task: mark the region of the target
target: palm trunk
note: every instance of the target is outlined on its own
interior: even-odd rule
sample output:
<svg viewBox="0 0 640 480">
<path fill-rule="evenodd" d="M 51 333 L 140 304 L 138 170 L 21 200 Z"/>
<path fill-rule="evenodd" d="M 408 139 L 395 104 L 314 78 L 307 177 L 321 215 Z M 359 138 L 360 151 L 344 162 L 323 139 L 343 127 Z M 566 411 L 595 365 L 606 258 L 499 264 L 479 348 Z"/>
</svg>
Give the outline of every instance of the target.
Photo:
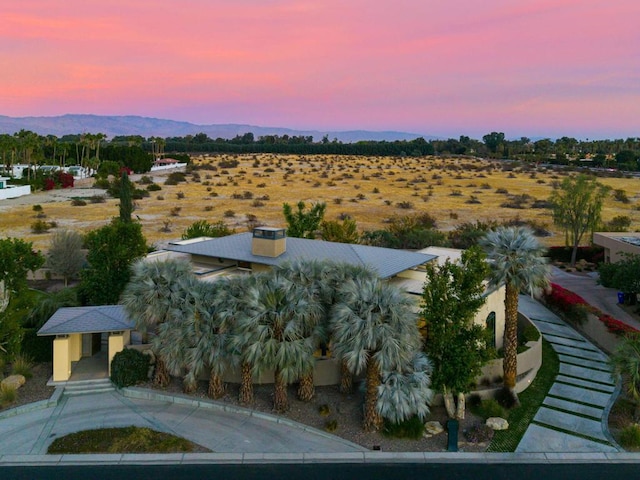
<svg viewBox="0 0 640 480">
<path fill-rule="evenodd" d="M 457 400 L 456 419 L 460 420 L 464 420 L 465 416 L 466 405 L 466 401 L 464 393 L 459 392 L 457 396 Z"/>
<path fill-rule="evenodd" d="M 313 370 L 306 374 L 305 374 L 300 378 L 298 390 L 298 397 L 301 401 L 308 402 L 312 400 L 315 395 Z"/>
<path fill-rule="evenodd" d="M 157 386 L 162 387 L 166 387 L 170 382 L 170 376 L 164 361 L 160 356 L 156 355 L 156 361 L 154 379 L 153 383 Z"/>
<path fill-rule="evenodd" d="M 366 387 L 364 411 L 364 418 L 363 427 L 365 431 L 374 431 L 379 430 L 382 425 L 382 418 L 377 409 L 378 388 L 380 384 L 380 373 L 378 363 L 372 358 L 370 358 L 367 364 L 366 379 Z"/>
<path fill-rule="evenodd" d="M 221 375 L 217 374 L 214 369 L 211 369 L 209 380 L 208 393 L 209 398 L 218 399 L 224 396 L 225 392 L 225 386 L 223 381 Z"/>
<path fill-rule="evenodd" d="M 351 372 L 348 368 L 345 360 L 342 360 L 341 365 L 341 373 L 340 392 L 346 394 L 352 393 L 353 389 L 353 376 Z"/>
<path fill-rule="evenodd" d="M 445 387 L 443 389 L 443 398 L 445 409 L 449 418 L 455 418 L 456 413 L 455 404 L 452 392 Z"/>
<path fill-rule="evenodd" d="M 510 391 L 517 402 L 517 395 L 515 391 L 517 372 L 517 321 L 518 291 L 511 284 L 506 284 L 505 303 L 506 310 L 505 320 L 504 343 L 504 360 L 503 367 L 504 387 Z"/>
<path fill-rule="evenodd" d="M 279 413 L 282 413 L 287 411 L 289 407 L 288 405 L 287 386 L 286 382 L 285 382 L 280 370 L 279 369 L 275 371 L 274 392 L 274 410 Z"/>
<path fill-rule="evenodd" d="M 248 405 L 254 402 L 253 390 L 253 380 L 252 369 L 251 364 L 247 362 L 243 362 L 241 366 L 241 382 L 239 394 L 239 402 L 243 405 Z"/>
<path fill-rule="evenodd" d="M 193 380 L 188 380 L 189 376 L 187 376 L 183 381 L 183 391 L 185 394 L 189 394 L 194 393 L 197 389 L 197 381 Z"/>
</svg>

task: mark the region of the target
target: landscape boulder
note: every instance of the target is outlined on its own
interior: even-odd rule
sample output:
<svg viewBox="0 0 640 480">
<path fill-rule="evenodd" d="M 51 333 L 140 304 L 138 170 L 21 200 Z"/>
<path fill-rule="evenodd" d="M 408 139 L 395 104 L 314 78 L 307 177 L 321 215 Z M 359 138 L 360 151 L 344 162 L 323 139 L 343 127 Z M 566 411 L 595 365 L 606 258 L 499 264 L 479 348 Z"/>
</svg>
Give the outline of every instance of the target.
<svg viewBox="0 0 640 480">
<path fill-rule="evenodd" d="M 486 425 L 492 429 L 495 430 L 505 430 L 509 428 L 509 426 L 508 421 L 500 417 L 491 417 L 486 420 Z"/>
<path fill-rule="evenodd" d="M 8 386 L 6 387 L 17 389 L 24 385 L 26 381 L 25 376 L 17 374 L 16 375 L 12 375 L 2 380 L 0 383 L 3 386 Z"/>
<path fill-rule="evenodd" d="M 427 439 L 428 438 L 434 435 L 437 435 L 443 432 L 444 430 L 440 422 L 436 421 L 430 421 L 425 423 L 425 431 L 424 435 Z"/>
</svg>

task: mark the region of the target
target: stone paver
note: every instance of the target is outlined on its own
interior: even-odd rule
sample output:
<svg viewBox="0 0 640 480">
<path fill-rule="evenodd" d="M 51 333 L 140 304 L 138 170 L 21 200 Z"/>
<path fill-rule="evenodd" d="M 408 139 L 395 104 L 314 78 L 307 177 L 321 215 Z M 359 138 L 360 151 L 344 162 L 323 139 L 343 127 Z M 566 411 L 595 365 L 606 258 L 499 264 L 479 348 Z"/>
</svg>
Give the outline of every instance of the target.
<svg viewBox="0 0 640 480">
<path fill-rule="evenodd" d="M 556 382 L 558 382 L 572 385 L 573 386 L 583 387 L 590 390 L 600 391 L 606 393 L 612 393 L 615 389 L 615 385 L 607 385 L 600 383 L 594 382 L 587 380 L 576 378 L 563 375 L 558 375 L 556 378 Z"/>
<path fill-rule="evenodd" d="M 604 369 L 608 369 L 607 358 L 605 355 L 600 352 L 584 350 L 585 349 L 564 345 L 554 344 L 554 350 L 559 354 L 563 354 L 578 358 L 581 363 L 583 359 L 588 360 L 599 364 L 597 368 Z M 574 359 L 572 363 L 574 363 L 578 360 Z"/>
<path fill-rule="evenodd" d="M 580 452 L 593 453 L 600 452 L 613 453 L 619 451 L 614 447 L 586 439 L 547 428 L 535 424 L 531 424 L 522 439 L 518 446 L 517 451 L 519 453 L 552 452 Z"/>
<path fill-rule="evenodd" d="M 568 326 L 564 325 L 560 325 L 555 323 L 551 323 L 542 321 L 536 321 L 536 325 L 543 334 L 555 335 L 567 338 L 583 338 L 575 330 Z"/>
<path fill-rule="evenodd" d="M 558 428 L 593 438 L 608 441 L 602 430 L 602 426 L 600 421 L 592 420 L 576 415 L 551 409 L 543 406 L 541 406 L 534 418 L 535 422 Z"/>
<path fill-rule="evenodd" d="M 543 400 L 543 405 L 554 407 L 578 414 L 592 417 L 595 419 L 599 419 L 603 416 L 604 408 L 592 407 L 573 402 L 569 400 L 561 399 L 549 396 L 548 396 Z"/>
<path fill-rule="evenodd" d="M 567 346 L 579 350 L 583 350 L 587 352 L 600 353 L 598 349 L 594 347 L 589 343 L 585 340 L 579 337 L 569 338 L 562 337 L 554 335 L 545 334 L 545 338 L 551 343 L 555 345 Z"/>
<path fill-rule="evenodd" d="M 591 405 L 603 407 L 607 406 L 611 397 L 611 395 L 607 393 L 597 392 L 585 389 L 580 387 L 576 387 L 559 383 L 554 383 L 550 389 L 548 394 L 558 397 L 577 401 Z"/>
<path fill-rule="evenodd" d="M 616 385 L 612 376 L 609 372 L 601 371 L 588 368 L 581 366 L 564 363 L 560 363 L 559 373 L 561 374 L 585 379 L 589 379 L 596 382 L 612 385 Z"/>
</svg>

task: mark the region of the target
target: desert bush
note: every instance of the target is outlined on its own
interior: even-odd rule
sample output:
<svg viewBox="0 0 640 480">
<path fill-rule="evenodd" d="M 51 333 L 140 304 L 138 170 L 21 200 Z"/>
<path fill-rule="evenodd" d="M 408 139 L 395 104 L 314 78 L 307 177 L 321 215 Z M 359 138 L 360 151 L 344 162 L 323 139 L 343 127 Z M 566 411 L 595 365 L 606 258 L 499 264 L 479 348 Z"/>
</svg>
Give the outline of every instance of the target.
<svg viewBox="0 0 640 480">
<path fill-rule="evenodd" d="M 32 377 L 33 362 L 31 358 L 23 354 L 15 355 L 11 364 L 11 370 L 12 374 L 19 375 L 23 375 L 27 379 Z"/>
<path fill-rule="evenodd" d="M 412 209 L 413 207 L 413 202 L 403 201 L 401 202 L 396 203 L 396 207 L 402 209 Z"/>
<path fill-rule="evenodd" d="M 482 424 L 476 424 L 471 427 L 463 432 L 465 438 L 467 442 L 475 444 L 482 443 L 486 443 L 490 441 L 494 436 L 494 432 L 491 428 L 486 425 Z"/>
<path fill-rule="evenodd" d="M 450 194 L 450 196 L 462 196 L 462 192 L 460 190 L 454 189 L 453 189 Z"/>
<path fill-rule="evenodd" d="M 0 407 L 5 407 L 11 404 L 16 401 L 17 397 L 17 390 L 15 386 L 11 385 L 4 384 L 0 384 Z"/>
<path fill-rule="evenodd" d="M 147 380 L 149 371 L 150 357 L 135 349 L 125 349 L 120 352 L 116 353 L 111 363 L 111 381 L 119 388 L 130 386 Z"/>
<path fill-rule="evenodd" d="M 32 233 L 36 234 L 40 234 L 47 233 L 54 226 L 53 222 L 47 222 L 43 220 L 39 219 L 37 220 L 31 224 L 31 229 Z"/>
<path fill-rule="evenodd" d="M 623 203 L 626 204 L 630 203 L 630 201 L 624 189 L 615 189 L 613 193 L 613 196 L 615 200 Z"/>
<path fill-rule="evenodd" d="M 616 216 L 605 224 L 605 230 L 613 232 L 623 232 L 627 231 L 631 225 L 632 221 L 630 217 L 623 215 Z"/>
<path fill-rule="evenodd" d="M 71 201 L 71 206 L 86 206 L 87 204 L 88 203 L 84 200 L 79 198 L 73 198 Z"/>
<path fill-rule="evenodd" d="M 502 194 L 508 194 L 508 190 L 504 188 L 497 188 L 495 193 Z"/>
<path fill-rule="evenodd" d="M 226 210 L 224 213 L 224 217 L 229 218 L 235 217 L 235 211 L 231 210 Z"/>
<path fill-rule="evenodd" d="M 491 417 L 496 417 L 507 418 L 507 412 L 503 406 L 494 399 L 486 399 L 481 401 L 479 405 L 477 410 L 479 415 L 485 420 Z"/>
<path fill-rule="evenodd" d="M 326 422 L 324 427 L 327 432 L 333 432 L 337 430 L 338 426 L 338 422 L 335 418 Z"/>
<path fill-rule="evenodd" d="M 160 185 L 153 183 L 152 183 L 147 186 L 147 189 L 149 192 L 154 191 L 158 191 L 162 189 Z"/>
<path fill-rule="evenodd" d="M 391 422 L 385 419 L 381 433 L 385 436 L 391 438 L 403 438 L 416 440 L 422 438 L 424 431 L 424 422 L 417 416 L 413 416 L 407 420 L 397 423 Z"/>
<path fill-rule="evenodd" d="M 182 208 L 178 206 L 174 206 L 176 207 L 171 208 L 170 213 L 171 216 L 179 216 L 181 209 Z"/>
<path fill-rule="evenodd" d="M 466 204 L 481 204 L 481 202 L 476 195 L 471 195 L 470 198 L 465 201 Z"/>
<path fill-rule="evenodd" d="M 328 416 L 330 413 L 330 409 L 329 405 L 325 404 L 323 404 L 318 407 L 318 413 L 322 416 Z"/>
<path fill-rule="evenodd" d="M 261 200 L 257 199 L 255 199 L 251 202 L 251 206 L 254 207 L 262 207 L 266 204 Z"/>
<path fill-rule="evenodd" d="M 640 424 L 631 424 L 626 427 L 621 431 L 620 438 L 620 442 L 624 448 L 635 448 L 640 447 Z"/>
<path fill-rule="evenodd" d="M 35 212 L 41 212 L 43 211 L 43 207 L 39 204 L 36 204 L 32 206 L 32 210 Z"/>
<path fill-rule="evenodd" d="M 97 178 L 94 183 L 93 188 L 102 189 L 107 190 L 105 189 L 109 189 L 110 185 L 109 179 L 105 178 Z"/>
<path fill-rule="evenodd" d="M 152 177 L 145 175 L 143 176 L 142 176 L 138 182 L 140 184 L 144 185 L 148 185 L 153 184 L 153 180 Z"/>
<path fill-rule="evenodd" d="M 105 203 L 106 199 L 105 199 L 104 195 L 95 195 L 89 198 L 90 203 L 95 204 Z"/>
<path fill-rule="evenodd" d="M 176 193 L 176 198 L 179 199 L 184 199 L 185 197 L 185 193 L 181 191 L 180 191 Z"/>
</svg>

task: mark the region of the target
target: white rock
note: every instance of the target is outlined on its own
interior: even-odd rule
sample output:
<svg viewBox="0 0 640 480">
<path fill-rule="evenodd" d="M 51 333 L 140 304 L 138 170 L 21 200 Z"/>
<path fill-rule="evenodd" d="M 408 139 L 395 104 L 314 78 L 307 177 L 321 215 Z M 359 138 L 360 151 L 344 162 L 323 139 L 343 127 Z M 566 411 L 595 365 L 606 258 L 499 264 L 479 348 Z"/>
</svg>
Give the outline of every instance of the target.
<svg viewBox="0 0 640 480">
<path fill-rule="evenodd" d="M 0 384 L 17 389 L 23 385 L 26 381 L 25 377 L 22 375 L 17 374 L 19 375 L 12 375 L 4 379 L 0 382 Z"/>
<path fill-rule="evenodd" d="M 436 421 L 425 422 L 425 430 L 426 434 L 433 435 L 437 435 L 443 432 L 444 430 L 440 422 Z"/>
<path fill-rule="evenodd" d="M 505 430 L 509 428 L 509 424 L 508 424 L 507 420 L 504 419 L 500 417 L 491 417 L 486 420 L 486 425 L 494 430 Z"/>
</svg>

